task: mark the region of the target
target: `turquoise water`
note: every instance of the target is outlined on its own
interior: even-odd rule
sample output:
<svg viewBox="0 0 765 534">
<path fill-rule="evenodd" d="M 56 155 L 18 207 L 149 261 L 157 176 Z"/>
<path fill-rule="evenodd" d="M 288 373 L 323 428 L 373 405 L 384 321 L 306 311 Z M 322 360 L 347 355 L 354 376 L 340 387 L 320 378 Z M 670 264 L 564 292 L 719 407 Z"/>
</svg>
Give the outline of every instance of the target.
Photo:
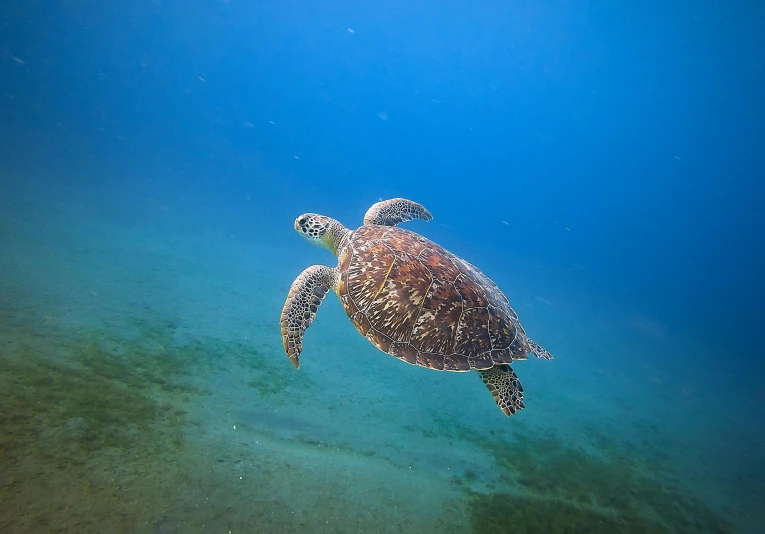
<svg viewBox="0 0 765 534">
<path fill-rule="evenodd" d="M 282 351 L 278 320 L 285 291 L 304 263 L 332 260 L 328 252 L 312 248 L 291 230 L 263 225 L 256 234 L 201 230 L 177 199 L 141 196 L 132 205 L 101 191 L 46 191 L 37 186 L 3 202 L 3 458 L 2 513 L 4 531 L 105 531 L 167 532 L 221 530 L 248 532 L 498 532 L 732 532 L 737 527 L 756 531 L 761 480 L 753 462 L 762 446 L 753 408 L 732 413 L 719 402 L 720 390 L 703 387 L 718 379 L 701 369 L 683 376 L 669 351 L 686 342 L 611 304 L 602 315 L 528 282 L 508 292 L 526 326 L 557 355 L 552 362 L 530 360 L 514 365 L 524 384 L 527 408 L 510 419 L 501 414 L 475 373 L 442 373 L 410 366 L 379 353 L 356 332 L 331 294 L 306 335 L 301 370 L 295 370 Z M 639 361 L 665 345 L 666 367 Z"/>
<path fill-rule="evenodd" d="M 232 3 L 11 4 L 0 9 L 0 309 L 0 532 L 144 532 L 649 533 L 763 532 L 765 489 L 765 404 L 761 387 L 762 259 L 761 108 L 762 8 L 711 5 L 631 7 L 594 4 L 482 3 L 471 5 Z M 299 371 L 283 352 L 279 318 L 290 284 L 308 265 L 337 265 L 331 252 L 310 246 L 293 229 L 294 218 L 305 212 L 324 213 L 355 229 L 372 203 L 399 195 L 425 204 L 435 219 L 404 224 L 478 266 L 504 290 L 530 337 L 555 355 L 554 361 L 522 360 L 513 366 L 524 386 L 526 408 L 510 418 L 502 414 L 476 373 L 445 373 L 412 366 L 380 352 L 357 333 L 333 293 L 327 296 L 305 338 Z"/>
</svg>

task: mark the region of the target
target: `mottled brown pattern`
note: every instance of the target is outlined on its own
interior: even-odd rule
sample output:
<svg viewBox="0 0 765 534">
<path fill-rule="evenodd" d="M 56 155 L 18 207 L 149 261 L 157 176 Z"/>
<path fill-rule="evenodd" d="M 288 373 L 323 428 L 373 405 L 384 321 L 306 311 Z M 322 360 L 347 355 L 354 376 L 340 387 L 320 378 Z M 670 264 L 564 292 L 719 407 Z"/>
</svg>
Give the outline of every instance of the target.
<svg viewBox="0 0 765 534">
<path fill-rule="evenodd" d="M 338 258 L 338 267 L 340 271 L 344 273 L 348 270 L 352 257 L 353 248 L 347 247 L 340 251 Z"/>
<path fill-rule="evenodd" d="M 411 364 L 416 364 L 419 351 L 410 344 L 403 342 L 395 342 L 390 345 L 388 352 L 387 353 Z"/>
<path fill-rule="evenodd" d="M 459 258 L 458 261 L 463 271 L 469 273 L 468 278 L 477 286 L 482 287 L 485 295 L 490 303 L 502 311 L 502 314 L 506 314 L 517 321 L 517 315 L 514 310 L 510 307 L 508 300 L 496 284 L 480 270 L 468 262 Z"/>
<path fill-rule="evenodd" d="M 477 369 L 479 370 L 491 368 L 495 363 L 490 352 L 486 352 L 473 356 L 468 357 L 468 361 L 472 369 Z"/>
<path fill-rule="evenodd" d="M 493 290 L 486 289 L 486 293 L 489 300 L 490 304 L 496 308 L 498 315 L 518 325 L 520 324 L 516 313 L 510 305 L 505 295 L 495 286 Z"/>
<path fill-rule="evenodd" d="M 515 360 L 523 360 L 528 359 L 527 355 L 522 352 L 514 351 L 508 347 L 503 349 L 495 350 L 491 351 L 491 357 L 495 364 L 504 363 L 511 363 Z"/>
<path fill-rule="evenodd" d="M 431 279 L 430 274 L 418 260 L 411 256 L 404 254 L 397 254 L 394 262 L 378 296 L 366 310 L 367 315 L 376 328 L 396 341 L 409 341 L 413 327 L 418 317 L 420 308 L 430 285 Z"/>
<path fill-rule="evenodd" d="M 490 306 L 488 311 L 489 321 L 489 330 L 492 347 L 496 349 L 503 349 L 511 346 L 515 341 L 519 341 L 517 333 L 520 328 L 520 324 L 513 318 L 508 319 L 507 314 L 503 314 L 495 306 Z M 517 349 L 522 348 L 520 343 L 514 343 Z"/>
<path fill-rule="evenodd" d="M 427 367 L 438 370 L 444 370 L 444 355 L 435 353 L 420 352 L 417 357 L 416 364 L 422 366 Z"/>
<path fill-rule="evenodd" d="M 453 255 L 441 247 L 433 243 L 431 247 L 423 251 L 419 256 L 420 259 L 425 266 L 440 279 L 452 282 L 459 276 L 460 271 L 452 260 Z"/>
<path fill-rule="evenodd" d="M 392 230 L 402 230 L 384 226 L 362 226 L 355 231 L 352 237 L 352 242 L 356 245 L 366 242 L 381 239 Z"/>
<path fill-rule="evenodd" d="M 492 350 L 488 330 L 486 309 L 477 308 L 463 312 L 457 331 L 454 353 L 470 356 L 480 352 Z"/>
<path fill-rule="evenodd" d="M 370 329 L 371 328 L 371 324 L 366 314 L 362 312 L 358 312 L 353 314 L 350 318 L 354 325 L 361 334 L 365 336 Z"/>
<path fill-rule="evenodd" d="M 347 289 L 348 285 L 347 281 L 348 277 L 348 273 L 347 270 L 340 270 L 340 274 L 335 290 L 344 306 L 347 310 L 346 302 L 350 302 Z M 355 313 L 355 311 L 348 314 Z"/>
<path fill-rule="evenodd" d="M 464 356 L 458 355 L 446 355 L 444 358 L 444 370 L 451 371 L 468 371 L 471 369 L 470 364 Z"/>
<path fill-rule="evenodd" d="M 449 282 L 438 280 L 434 280 L 424 300 L 420 315 L 415 323 L 411 338 L 412 344 L 420 350 L 428 352 L 435 352 L 443 354 L 452 354 L 454 350 L 454 343 L 456 332 L 463 306 L 462 301 L 455 292 L 453 285 Z"/>
<path fill-rule="evenodd" d="M 339 252 L 341 274 L 338 289 L 341 302 L 357 328 L 378 348 L 407 362 L 441 370 L 461 371 L 489 368 L 496 363 L 509 363 L 516 359 L 525 358 L 523 339 L 516 335 L 516 329 L 520 328 L 515 314 L 495 284 L 473 266 L 423 237 L 402 228 L 381 226 L 364 226 L 352 234 L 346 249 Z"/>
<path fill-rule="evenodd" d="M 458 277 L 454 283 L 455 289 L 462 298 L 463 306 L 465 310 L 473 308 L 486 308 L 488 304 L 488 300 L 482 288 L 476 285 L 472 279 L 468 278 L 468 275 L 464 274 Z"/>
<path fill-rule="evenodd" d="M 354 254 L 348 269 L 348 290 L 358 310 L 365 310 L 373 303 L 379 301 L 377 295 L 385 281 L 392 264 L 394 263 L 395 257 L 388 247 L 379 242 L 363 242 L 354 247 Z"/>
<path fill-rule="evenodd" d="M 338 282 L 335 290 L 340 299 L 342 305 L 348 315 L 350 316 L 357 312 L 358 310 L 349 293 L 347 287 L 348 272 L 343 270 L 338 278 Z"/>
<path fill-rule="evenodd" d="M 393 231 L 388 233 L 384 241 L 393 250 L 403 252 L 415 257 L 422 253 L 427 248 L 431 247 L 433 243 L 423 237 L 411 232 L 405 233 Z"/>
<path fill-rule="evenodd" d="M 389 337 L 385 335 L 373 328 L 367 332 L 366 336 L 368 340 L 378 348 L 384 352 L 388 352 L 392 341 Z"/>
</svg>

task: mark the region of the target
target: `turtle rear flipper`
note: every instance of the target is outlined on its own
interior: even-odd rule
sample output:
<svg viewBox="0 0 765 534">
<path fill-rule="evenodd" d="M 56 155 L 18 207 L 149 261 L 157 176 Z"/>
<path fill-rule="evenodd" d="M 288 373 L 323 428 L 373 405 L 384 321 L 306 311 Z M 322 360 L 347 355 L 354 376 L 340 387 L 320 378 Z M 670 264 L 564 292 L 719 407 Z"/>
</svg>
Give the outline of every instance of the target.
<svg viewBox="0 0 765 534">
<path fill-rule="evenodd" d="M 492 394 L 498 406 L 505 414 L 509 416 L 514 414 L 521 409 L 525 408 L 523 400 L 523 389 L 517 376 L 510 366 L 506 364 L 501 364 L 485 370 L 479 370 L 480 375 L 482 380 Z"/>
<path fill-rule="evenodd" d="M 299 368 L 299 356 L 302 350 L 302 343 L 304 332 L 311 324 L 321 303 L 329 290 L 335 286 L 338 276 L 338 269 L 315 265 L 304 270 L 292 284 L 283 308 L 280 321 L 284 347 L 285 351 L 296 368 Z"/>
<path fill-rule="evenodd" d="M 530 339 L 526 339 L 528 344 L 531 352 L 535 357 L 548 360 L 552 360 L 553 356 L 549 352 L 543 348 L 538 344 Z"/>
</svg>

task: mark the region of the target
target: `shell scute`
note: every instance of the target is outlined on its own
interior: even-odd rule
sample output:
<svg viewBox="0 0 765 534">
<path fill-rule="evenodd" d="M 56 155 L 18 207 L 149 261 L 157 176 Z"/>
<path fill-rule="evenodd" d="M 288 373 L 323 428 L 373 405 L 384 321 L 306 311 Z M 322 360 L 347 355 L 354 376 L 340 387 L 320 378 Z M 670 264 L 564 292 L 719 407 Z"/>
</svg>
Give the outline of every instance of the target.
<svg viewBox="0 0 765 534">
<path fill-rule="evenodd" d="M 444 370 L 451 371 L 467 371 L 471 370 L 470 364 L 466 358 L 460 355 L 444 355 Z"/>
<path fill-rule="evenodd" d="M 384 240 L 392 250 L 404 252 L 412 256 L 418 257 L 424 251 L 434 245 L 430 241 L 423 237 L 411 232 L 406 233 L 398 232 L 389 232 L 385 234 Z"/>
<path fill-rule="evenodd" d="M 478 308 L 464 311 L 460 320 L 457 330 L 457 334 L 454 352 L 459 354 L 468 355 L 472 355 L 479 351 L 491 351 L 491 344 L 486 317 L 486 309 Z"/>
<path fill-rule="evenodd" d="M 389 346 L 388 354 L 396 357 L 411 364 L 416 364 L 419 351 L 409 343 L 403 342 L 394 342 Z"/>
<path fill-rule="evenodd" d="M 492 353 L 488 351 L 474 356 L 469 356 L 467 359 L 470 365 L 471 369 L 487 369 L 493 367 L 495 364 L 492 358 Z"/>
<path fill-rule="evenodd" d="M 374 302 L 382 286 L 385 282 L 391 266 L 395 260 L 394 253 L 384 244 L 379 242 L 362 243 L 355 248 L 353 261 L 350 261 L 347 270 L 347 290 L 352 299 L 359 310 L 365 310 Z"/>
<path fill-rule="evenodd" d="M 509 348 L 505 348 L 497 350 L 497 349 L 491 351 L 491 357 L 495 364 L 507 363 L 509 364 L 516 360 L 527 359 L 527 357 L 525 354 L 521 355 L 515 352 Z"/>
<path fill-rule="evenodd" d="M 522 330 L 517 320 L 507 314 L 503 314 L 500 310 L 493 306 L 489 306 L 489 330 L 492 347 L 496 349 L 503 349 L 509 347 L 515 342 Z"/>
<path fill-rule="evenodd" d="M 419 254 L 419 258 L 425 267 L 438 278 L 452 282 L 460 275 L 460 271 L 452 260 L 450 253 L 438 245 L 432 244 L 430 248 L 425 249 Z"/>
<path fill-rule="evenodd" d="M 391 338 L 375 329 L 376 328 L 371 328 L 366 335 L 367 339 L 374 345 L 382 351 L 387 353 L 389 349 L 392 342 Z"/>
<path fill-rule="evenodd" d="M 431 282 L 430 274 L 415 257 L 404 254 L 398 254 L 390 267 L 389 272 L 376 297 L 373 305 L 366 310 L 370 320 L 378 329 L 395 341 L 408 341 Z"/>
<path fill-rule="evenodd" d="M 487 308 L 489 301 L 483 289 L 465 274 L 461 274 L 454 282 L 454 287 L 461 297 L 465 311 L 472 308 Z"/>
<path fill-rule="evenodd" d="M 432 283 L 424 300 L 419 316 L 416 321 L 412 332 L 411 343 L 420 350 L 427 352 L 437 352 L 443 354 L 449 354 L 453 352 L 457 327 L 463 307 L 462 300 L 456 293 L 451 283 L 436 279 Z"/>
<path fill-rule="evenodd" d="M 421 366 L 426 367 L 433 369 L 440 370 L 444 370 L 445 363 L 444 362 L 445 357 L 443 354 L 435 353 L 424 352 L 420 352 L 417 358 L 416 363 Z"/>
<path fill-rule="evenodd" d="M 370 321 L 366 314 L 360 311 L 352 315 L 350 318 L 354 325 L 357 329 L 362 335 L 366 336 L 368 331 L 372 328 Z"/>
</svg>

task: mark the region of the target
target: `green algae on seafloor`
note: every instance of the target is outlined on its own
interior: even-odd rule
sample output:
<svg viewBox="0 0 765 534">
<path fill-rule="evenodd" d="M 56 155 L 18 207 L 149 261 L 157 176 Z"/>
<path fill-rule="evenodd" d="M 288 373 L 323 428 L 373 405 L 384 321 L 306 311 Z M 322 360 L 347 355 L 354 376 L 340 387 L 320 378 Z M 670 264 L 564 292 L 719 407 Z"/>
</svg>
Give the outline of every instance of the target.
<svg viewBox="0 0 765 534">
<path fill-rule="evenodd" d="M 7 341 L 3 354 L 3 371 L 0 375 L 0 447 L 4 459 L 26 457 L 48 458 L 60 462 L 79 462 L 86 454 L 108 447 L 128 448 L 157 438 L 159 431 L 176 446 L 181 442 L 179 427 L 185 413 L 180 403 L 171 401 L 171 397 L 207 394 L 206 390 L 194 386 L 184 380 L 192 365 L 197 365 L 203 356 L 196 345 L 177 346 L 172 343 L 172 331 L 141 328 L 138 340 L 124 341 L 105 331 L 60 331 L 58 337 L 48 335 L 44 343 L 32 331 L 26 339 L 21 332 Z"/>
<path fill-rule="evenodd" d="M 678 486 L 660 479 L 661 473 L 651 473 L 651 467 L 629 451 L 601 451 L 601 455 L 596 456 L 567 445 L 555 436 L 532 437 L 520 435 L 512 445 L 493 443 L 484 444 L 488 451 L 493 455 L 507 482 L 517 484 L 525 494 L 546 499 L 563 500 L 575 507 L 610 511 L 615 519 L 631 527 L 624 532 L 638 531 L 644 522 L 658 532 L 662 528 L 678 533 L 720 533 L 733 531 L 731 525 L 700 500 Z"/>
<path fill-rule="evenodd" d="M 453 420 L 434 414 L 434 423 L 444 439 L 459 439 L 471 442 L 494 458 L 499 478 L 506 488 L 512 488 L 512 494 L 502 490 L 489 494 L 468 493 L 472 521 L 475 532 L 621 532 L 728 533 L 734 530 L 730 523 L 686 490 L 665 480 L 655 466 L 648 461 L 644 450 L 616 449 L 613 443 L 605 438 L 599 441 L 611 443 L 611 447 L 592 454 L 567 444 L 553 434 L 542 435 L 525 432 L 516 425 L 515 439 L 510 442 L 494 437 L 483 436 Z M 433 426 L 422 431 L 426 436 L 434 433 Z"/>
<path fill-rule="evenodd" d="M 564 501 L 550 501 L 542 499 L 523 497 L 506 493 L 495 493 L 488 495 L 474 493 L 469 496 L 469 507 L 472 530 L 474 534 L 509 534 L 513 533 L 524 534 L 660 534 L 672 532 L 662 526 L 638 517 L 620 517 L 576 506 Z"/>
<path fill-rule="evenodd" d="M 231 494 L 226 473 L 217 465 L 207 474 L 208 457 L 189 440 L 206 432 L 186 414 L 193 401 L 209 394 L 210 377 L 222 371 L 241 378 L 243 388 L 249 376 L 270 380 L 270 396 L 292 386 L 289 362 L 273 357 L 267 347 L 258 352 L 251 345 L 206 337 L 196 339 L 178 332 L 173 320 L 129 320 L 119 328 L 76 329 L 57 326 L 53 318 L 40 319 L 16 313 L 12 324 L 0 322 L 0 531 L 134 531 L 136 526 L 181 524 L 182 517 L 166 518 L 168 503 L 191 514 L 195 505 L 216 492 Z M 196 513 L 195 518 L 200 525 L 210 518 Z M 240 494 L 239 502 L 251 502 L 251 495 Z M 303 387 L 309 379 L 301 377 Z M 178 487 L 188 488 L 177 494 Z"/>
<path fill-rule="evenodd" d="M 158 442 L 170 441 L 174 448 L 182 443 L 181 427 L 185 418 L 184 403 L 190 399 L 209 394 L 209 390 L 196 379 L 206 372 L 228 366 L 246 369 L 251 378 L 247 385 L 256 388 L 263 397 L 277 397 L 296 384 L 304 388 L 310 380 L 303 375 L 291 372 L 291 366 L 279 364 L 251 346 L 236 342 L 226 343 L 216 339 L 189 338 L 179 343 L 174 320 L 151 321 L 134 319 L 118 334 L 105 330 L 55 329 L 49 324 L 37 324 L 32 320 L 24 321 L 25 328 L 16 328 L 4 337 L 0 381 L 0 462 L 13 457 L 46 457 L 59 462 L 77 462 L 79 457 L 107 447 L 130 448 L 145 444 L 155 450 Z"/>
</svg>

